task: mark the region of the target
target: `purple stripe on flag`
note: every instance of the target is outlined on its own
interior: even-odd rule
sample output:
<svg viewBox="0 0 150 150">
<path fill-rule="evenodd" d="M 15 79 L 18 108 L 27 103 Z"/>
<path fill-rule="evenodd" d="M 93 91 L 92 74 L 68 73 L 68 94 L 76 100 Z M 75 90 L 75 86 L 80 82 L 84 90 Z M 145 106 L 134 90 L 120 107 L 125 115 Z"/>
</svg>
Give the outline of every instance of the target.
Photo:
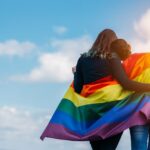
<svg viewBox="0 0 150 150">
<path fill-rule="evenodd" d="M 142 108 L 141 112 L 137 112 L 131 116 L 128 120 L 118 123 L 111 124 L 107 124 L 90 132 L 83 136 L 77 134 L 72 131 L 69 130 L 63 127 L 62 125 L 49 123 L 47 127 L 43 133 L 41 137 L 42 140 L 46 137 L 60 139 L 75 141 L 87 141 L 93 139 L 100 138 L 104 139 L 108 137 L 112 136 L 121 132 L 124 131 L 124 130 L 136 125 L 143 125 L 147 123 L 148 122 L 147 118 L 149 118 L 148 114 L 147 114 L 144 112 L 148 109 L 148 105 L 144 105 L 146 106 Z M 149 103 L 149 107 L 150 109 L 150 105 Z"/>
</svg>

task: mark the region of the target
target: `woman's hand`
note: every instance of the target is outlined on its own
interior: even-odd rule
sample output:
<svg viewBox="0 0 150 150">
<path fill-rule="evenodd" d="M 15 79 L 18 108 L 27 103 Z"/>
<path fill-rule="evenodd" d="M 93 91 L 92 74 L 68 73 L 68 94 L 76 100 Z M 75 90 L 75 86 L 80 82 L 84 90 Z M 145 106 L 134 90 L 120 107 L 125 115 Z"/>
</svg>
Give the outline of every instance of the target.
<svg viewBox="0 0 150 150">
<path fill-rule="evenodd" d="M 72 67 L 72 73 L 74 74 L 76 71 L 76 66 Z"/>
</svg>

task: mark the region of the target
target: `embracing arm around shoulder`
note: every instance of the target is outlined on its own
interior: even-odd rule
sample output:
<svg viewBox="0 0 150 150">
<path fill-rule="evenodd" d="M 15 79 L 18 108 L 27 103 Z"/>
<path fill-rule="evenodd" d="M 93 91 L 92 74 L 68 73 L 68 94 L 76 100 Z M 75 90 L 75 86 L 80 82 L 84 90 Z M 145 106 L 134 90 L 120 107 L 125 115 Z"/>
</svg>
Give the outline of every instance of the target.
<svg viewBox="0 0 150 150">
<path fill-rule="evenodd" d="M 149 92 L 150 90 L 150 84 L 147 84 L 134 81 L 129 79 L 122 66 L 120 58 L 116 56 L 114 57 L 113 57 L 109 60 L 111 69 L 113 76 L 120 84 L 124 89 L 132 91 L 141 92 Z"/>
</svg>

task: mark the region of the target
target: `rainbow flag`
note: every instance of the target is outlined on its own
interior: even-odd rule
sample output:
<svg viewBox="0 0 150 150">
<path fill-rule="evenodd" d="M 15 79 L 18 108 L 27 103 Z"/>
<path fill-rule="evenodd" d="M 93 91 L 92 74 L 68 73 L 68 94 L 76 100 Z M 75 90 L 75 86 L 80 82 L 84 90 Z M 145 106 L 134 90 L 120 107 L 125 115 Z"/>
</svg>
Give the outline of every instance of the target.
<svg viewBox="0 0 150 150">
<path fill-rule="evenodd" d="M 104 139 L 108 137 L 112 136 L 125 130 L 135 125 L 143 125 L 147 123 L 150 116 L 150 93 L 136 93 L 132 91 L 128 91 L 123 89 L 110 75 L 106 77 L 98 80 L 89 84 L 84 85 L 81 94 L 76 93 L 74 90 L 73 83 L 71 84 L 66 93 L 62 99 L 46 128 L 41 136 L 42 141 L 46 137 L 60 139 L 76 141 L 84 141 L 89 140 Z M 131 55 L 127 60 L 123 62 L 123 66 L 130 79 L 144 83 L 150 83 L 150 53 L 137 53 Z"/>
</svg>

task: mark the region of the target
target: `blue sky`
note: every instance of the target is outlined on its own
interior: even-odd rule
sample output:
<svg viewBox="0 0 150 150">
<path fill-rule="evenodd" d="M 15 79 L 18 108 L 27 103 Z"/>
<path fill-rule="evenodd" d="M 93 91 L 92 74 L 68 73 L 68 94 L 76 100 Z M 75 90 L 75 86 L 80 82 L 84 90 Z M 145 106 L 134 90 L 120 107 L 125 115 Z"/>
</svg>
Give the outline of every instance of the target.
<svg viewBox="0 0 150 150">
<path fill-rule="evenodd" d="M 4 136 L 0 136 L 2 140 L 2 145 L 0 145 L 0 149 L 4 149 L 19 150 L 22 145 L 26 149 L 30 150 L 32 146 L 37 150 L 48 150 L 49 148 L 61 150 L 68 150 L 72 143 L 64 141 L 54 140 L 49 139 L 42 143 L 38 138 L 58 104 L 70 83 L 73 77 L 71 71 L 71 67 L 76 64 L 77 59 L 83 51 L 88 50 L 99 32 L 105 28 L 113 28 L 119 37 L 127 39 L 131 44 L 133 48 L 133 51 L 148 51 L 150 47 L 150 18 L 150 0 L 123 0 L 125 1 L 116 0 L 112 1 L 108 0 L 54 0 L 39 0 L 35 1 L 27 0 L 0 0 L 0 96 L 0 122 L 4 122 L 0 127 L 0 132 L 2 132 Z M 75 149 L 81 150 L 82 149 L 90 149 L 88 143 L 80 143 Z M 29 128 L 30 132 L 24 137 L 25 131 L 23 131 Z M 120 147 L 125 144 L 129 146 L 123 139 L 120 144 Z M 19 134 L 24 138 L 21 142 L 18 136 Z M 9 119 L 14 125 L 9 125 Z M 21 124 L 24 124 L 23 128 L 20 128 Z M 124 138 L 130 136 L 125 134 Z M 27 126 L 25 122 L 29 122 Z M 60 143 L 60 147 L 56 146 Z M 17 119 L 12 120 L 13 117 Z"/>
</svg>

